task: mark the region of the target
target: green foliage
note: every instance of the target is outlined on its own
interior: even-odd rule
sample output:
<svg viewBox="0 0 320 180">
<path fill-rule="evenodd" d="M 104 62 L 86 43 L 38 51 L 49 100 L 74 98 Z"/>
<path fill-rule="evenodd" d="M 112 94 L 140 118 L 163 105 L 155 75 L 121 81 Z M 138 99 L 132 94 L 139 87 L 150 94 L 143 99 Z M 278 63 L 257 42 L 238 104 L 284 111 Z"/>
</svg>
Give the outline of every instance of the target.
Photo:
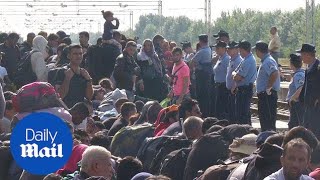
<svg viewBox="0 0 320 180">
<path fill-rule="evenodd" d="M 229 32 L 230 38 L 237 41 L 245 39 L 254 44 L 257 40 L 262 40 L 269 43 L 270 37 L 269 31 L 271 27 L 275 25 L 278 29 L 282 44 L 281 53 L 281 57 L 286 57 L 300 47 L 302 43 L 310 41 L 311 34 L 308 39 L 306 36 L 306 30 L 310 34 L 311 27 L 306 27 L 305 9 L 300 8 L 292 12 L 283 12 L 279 10 L 264 13 L 248 9 L 249 10 L 241 11 L 240 9 L 236 9 L 230 12 L 222 12 L 220 17 L 213 22 L 212 30 L 213 34 L 222 29 Z M 187 40 L 192 42 L 192 44 L 196 44 L 198 35 L 203 33 L 207 33 L 208 31 L 205 25 L 202 21 L 194 21 L 184 16 L 176 17 L 165 17 L 159 18 L 161 16 L 149 14 L 150 15 L 141 16 L 135 28 L 134 33 L 142 41 L 147 38 L 151 38 L 155 35 L 161 32 L 160 27 L 162 27 L 162 34 L 166 39 L 174 41 L 178 44 L 183 41 Z M 320 34 L 320 6 L 318 5 L 315 9 L 315 35 Z M 320 37 L 316 36 L 316 42 L 320 42 Z M 318 46 L 318 52 L 320 52 L 320 46 Z"/>
</svg>

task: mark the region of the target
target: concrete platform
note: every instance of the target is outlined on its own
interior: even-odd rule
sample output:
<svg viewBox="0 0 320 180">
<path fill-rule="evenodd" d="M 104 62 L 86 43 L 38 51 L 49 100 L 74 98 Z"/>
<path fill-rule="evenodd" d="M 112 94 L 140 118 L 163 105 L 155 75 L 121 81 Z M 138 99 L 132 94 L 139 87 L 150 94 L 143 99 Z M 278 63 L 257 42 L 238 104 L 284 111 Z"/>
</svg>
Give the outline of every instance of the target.
<svg viewBox="0 0 320 180">
<path fill-rule="evenodd" d="M 288 129 L 288 121 L 282 120 L 278 120 L 277 119 L 276 124 L 277 131 L 284 131 Z M 257 129 L 258 129 L 262 128 L 260 127 L 260 123 L 257 117 L 252 117 L 252 126 Z"/>
</svg>

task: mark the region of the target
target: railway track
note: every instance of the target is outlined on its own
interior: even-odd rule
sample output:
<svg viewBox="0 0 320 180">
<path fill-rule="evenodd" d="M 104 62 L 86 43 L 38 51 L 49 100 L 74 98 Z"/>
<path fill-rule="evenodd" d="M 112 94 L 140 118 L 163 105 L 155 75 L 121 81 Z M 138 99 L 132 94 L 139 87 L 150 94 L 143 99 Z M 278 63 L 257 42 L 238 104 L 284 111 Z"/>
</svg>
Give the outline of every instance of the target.
<svg viewBox="0 0 320 180">
<path fill-rule="evenodd" d="M 288 124 L 290 114 L 289 109 L 287 102 L 279 101 L 277 103 L 278 108 L 277 109 L 277 120 L 276 124 L 277 130 L 281 130 L 280 131 L 288 129 L 287 128 L 287 122 Z M 258 116 L 258 107 L 257 102 L 258 104 L 258 98 L 253 96 L 251 104 L 252 126 L 256 128 L 260 129 L 260 124 Z"/>
</svg>

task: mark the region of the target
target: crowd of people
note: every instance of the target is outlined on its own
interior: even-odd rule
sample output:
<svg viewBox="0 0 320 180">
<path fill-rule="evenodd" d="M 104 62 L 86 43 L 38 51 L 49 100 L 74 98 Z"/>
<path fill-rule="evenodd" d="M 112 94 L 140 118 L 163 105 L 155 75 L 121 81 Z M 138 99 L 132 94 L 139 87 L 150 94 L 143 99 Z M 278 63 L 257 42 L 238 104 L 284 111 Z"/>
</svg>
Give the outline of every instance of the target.
<svg viewBox="0 0 320 180">
<path fill-rule="evenodd" d="M 269 44 L 259 40 L 252 48 L 251 43 L 245 40 L 238 41 L 230 40 L 229 34 L 221 29 L 215 36 L 216 42 L 214 46 L 209 46 L 207 34 L 200 35 L 195 52 L 190 42 L 182 42 L 180 47 L 173 41 L 169 41 L 159 34 L 150 39 L 145 39 L 140 46 L 136 38 L 131 40 L 113 29 L 119 28 L 119 20 L 109 11 L 101 11 L 105 20 L 104 33 L 95 46 L 89 43 L 89 33 L 84 31 L 79 33 L 79 44 L 73 44 L 67 34 L 62 30 L 48 35 L 43 30 L 37 34 L 29 33 L 25 42 L 17 44 L 20 37 L 17 33 L 0 33 L 1 66 L 0 71 L 0 179 L 7 180 L 55 180 L 64 179 L 83 180 L 87 179 L 148 180 L 216 180 L 234 179 L 255 180 L 320 179 L 320 124 L 318 118 L 320 114 L 320 64 L 316 57 L 315 45 L 303 44 L 301 48 L 290 55 L 290 67 L 294 71 L 287 98 L 290 108 L 290 119 L 287 132 L 278 132 L 276 128 L 278 92 L 280 91 L 280 73 L 278 65 L 280 43 L 276 27 L 272 27 L 270 31 L 272 38 Z M 56 172 L 46 175 L 34 175 L 20 168 L 10 153 L 10 135 L 19 120 L 33 112 L 49 112 L 63 119 L 70 129 L 74 138 L 72 154 L 67 163 Z M 258 98 L 258 111 L 261 130 L 254 129 L 251 125 L 250 103 L 255 93 Z M 302 69 L 302 63 L 308 64 L 306 70 Z M 261 60 L 257 69 L 256 57 Z"/>
</svg>

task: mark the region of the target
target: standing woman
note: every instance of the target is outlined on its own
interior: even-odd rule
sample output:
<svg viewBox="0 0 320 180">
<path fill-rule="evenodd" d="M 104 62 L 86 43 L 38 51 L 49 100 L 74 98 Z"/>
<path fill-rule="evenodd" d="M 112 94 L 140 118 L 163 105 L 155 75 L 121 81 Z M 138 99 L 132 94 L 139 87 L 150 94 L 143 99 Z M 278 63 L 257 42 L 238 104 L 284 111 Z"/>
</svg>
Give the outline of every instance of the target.
<svg viewBox="0 0 320 180">
<path fill-rule="evenodd" d="M 140 66 L 141 70 L 141 76 L 143 81 L 144 87 L 144 93 L 143 93 L 146 98 L 154 99 L 155 100 L 162 101 L 166 96 L 168 92 L 168 90 L 167 86 L 164 82 L 165 74 L 165 69 L 162 64 L 155 50 L 153 43 L 150 39 L 147 39 L 143 42 L 143 46 L 140 52 L 138 53 L 137 58 L 137 64 Z"/>
<path fill-rule="evenodd" d="M 153 45 L 154 45 L 154 49 L 158 56 L 161 61 L 164 59 L 164 53 L 165 53 L 162 49 L 162 45 L 164 42 L 164 37 L 158 34 L 156 35 L 155 35 L 152 41 Z"/>
</svg>

